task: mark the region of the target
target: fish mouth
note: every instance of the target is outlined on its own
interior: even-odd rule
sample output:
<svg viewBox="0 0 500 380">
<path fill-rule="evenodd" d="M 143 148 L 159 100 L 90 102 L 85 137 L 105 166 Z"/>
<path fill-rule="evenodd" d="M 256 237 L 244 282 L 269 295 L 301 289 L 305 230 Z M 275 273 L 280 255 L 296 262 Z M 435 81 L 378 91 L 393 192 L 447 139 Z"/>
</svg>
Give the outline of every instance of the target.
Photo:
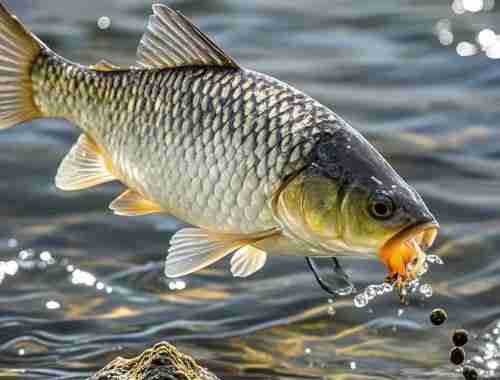
<svg viewBox="0 0 500 380">
<path fill-rule="evenodd" d="M 398 275 L 406 277 L 410 280 L 417 278 L 419 274 L 423 272 L 426 256 L 425 251 L 431 247 L 437 238 L 440 226 L 435 220 L 429 222 L 419 223 L 403 230 L 387 241 L 380 250 L 379 256 L 389 269 L 391 275 Z"/>
</svg>

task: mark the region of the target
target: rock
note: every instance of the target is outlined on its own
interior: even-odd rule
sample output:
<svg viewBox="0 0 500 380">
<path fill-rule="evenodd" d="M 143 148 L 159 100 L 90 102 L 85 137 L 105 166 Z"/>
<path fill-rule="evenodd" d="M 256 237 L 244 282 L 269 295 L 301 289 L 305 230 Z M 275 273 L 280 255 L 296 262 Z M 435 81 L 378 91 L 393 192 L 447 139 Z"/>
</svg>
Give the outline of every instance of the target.
<svg viewBox="0 0 500 380">
<path fill-rule="evenodd" d="M 145 351 L 140 355 L 131 359 L 117 358 L 95 374 L 88 380 L 219 380 L 217 377 L 206 369 L 197 364 L 195 360 L 179 351 L 172 345 L 166 342 L 162 342 Z"/>
</svg>

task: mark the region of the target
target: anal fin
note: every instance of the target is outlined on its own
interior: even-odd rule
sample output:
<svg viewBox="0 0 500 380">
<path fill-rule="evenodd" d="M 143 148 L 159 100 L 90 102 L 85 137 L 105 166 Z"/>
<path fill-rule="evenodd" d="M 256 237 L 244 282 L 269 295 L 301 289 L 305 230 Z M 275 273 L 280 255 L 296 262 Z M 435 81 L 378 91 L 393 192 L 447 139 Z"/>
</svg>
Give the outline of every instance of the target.
<svg viewBox="0 0 500 380">
<path fill-rule="evenodd" d="M 116 178 L 110 171 L 110 165 L 104 154 L 95 142 L 83 133 L 64 159 L 59 168 L 55 180 L 56 186 L 60 189 L 66 191 L 74 191 L 88 188 L 116 180 Z"/>
<path fill-rule="evenodd" d="M 125 216 L 140 216 L 152 214 L 159 213 L 163 211 L 160 207 L 153 202 L 146 199 L 138 193 L 132 190 L 127 190 L 110 204 L 110 208 L 115 214 Z"/>
</svg>

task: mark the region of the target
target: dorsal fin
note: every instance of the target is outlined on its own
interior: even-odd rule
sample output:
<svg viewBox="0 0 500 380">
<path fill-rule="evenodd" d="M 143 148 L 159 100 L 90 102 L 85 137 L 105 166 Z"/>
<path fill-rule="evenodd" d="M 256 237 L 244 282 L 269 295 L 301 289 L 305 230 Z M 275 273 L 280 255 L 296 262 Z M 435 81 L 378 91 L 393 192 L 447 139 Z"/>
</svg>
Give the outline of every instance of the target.
<svg viewBox="0 0 500 380">
<path fill-rule="evenodd" d="M 238 64 L 184 16 L 180 13 L 162 4 L 154 4 L 153 8 L 154 14 L 150 17 L 148 27 L 139 45 L 137 53 L 138 65 L 143 68 L 157 68 L 161 69 L 188 66 L 219 66 L 239 68 Z"/>
<path fill-rule="evenodd" d="M 105 60 L 102 60 L 97 63 L 93 65 L 89 66 L 90 69 L 98 71 L 113 71 L 124 70 L 119 66 L 117 66 Z"/>
</svg>

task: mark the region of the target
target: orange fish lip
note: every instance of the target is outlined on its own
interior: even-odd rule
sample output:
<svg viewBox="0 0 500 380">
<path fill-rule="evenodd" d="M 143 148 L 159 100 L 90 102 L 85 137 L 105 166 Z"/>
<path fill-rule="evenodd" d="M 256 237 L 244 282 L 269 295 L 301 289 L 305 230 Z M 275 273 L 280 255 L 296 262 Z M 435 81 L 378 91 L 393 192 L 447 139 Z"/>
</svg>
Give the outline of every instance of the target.
<svg viewBox="0 0 500 380">
<path fill-rule="evenodd" d="M 391 274 L 407 274 L 407 265 L 415 260 L 420 261 L 422 254 L 425 259 L 425 253 L 422 251 L 431 247 L 437 237 L 440 225 L 435 221 L 417 224 L 405 229 L 397 234 L 386 242 L 381 249 L 379 254 L 380 258 L 388 267 Z M 413 247 L 412 243 L 417 243 L 420 249 Z"/>
</svg>

